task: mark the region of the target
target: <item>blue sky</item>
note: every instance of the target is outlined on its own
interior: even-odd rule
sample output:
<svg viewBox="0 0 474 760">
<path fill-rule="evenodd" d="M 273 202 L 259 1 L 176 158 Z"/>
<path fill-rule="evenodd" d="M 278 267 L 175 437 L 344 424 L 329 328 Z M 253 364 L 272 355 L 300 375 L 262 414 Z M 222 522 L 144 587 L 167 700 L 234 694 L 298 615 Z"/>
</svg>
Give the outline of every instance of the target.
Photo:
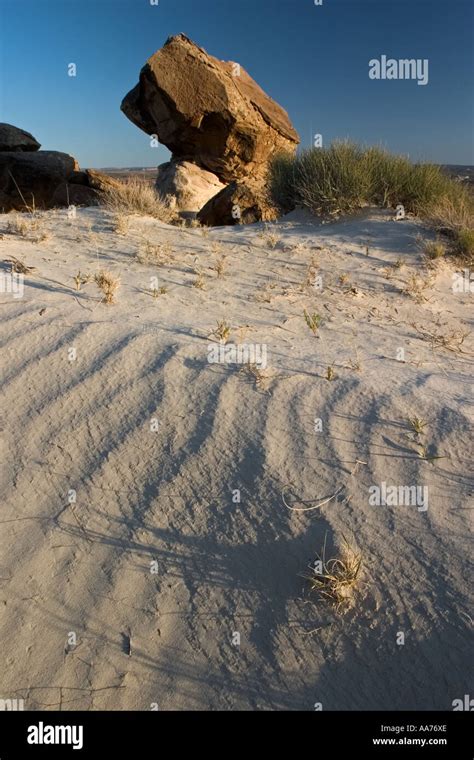
<svg viewBox="0 0 474 760">
<path fill-rule="evenodd" d="M 61 150 L 73 154 L 83 167 L 128 166 L 156 166 L 170 156 L 165 148 L 151 148 L 149 138 L 129 122 L 119 109 L 123 96 L 136 84 L 141 66 L 171 35 L 183 32 L 216 57 L 240 62 L 270 95 L 286 108 L 305 146 L 310 145 L 313 133 L 322 133 L 325 145 L 337 138 L 348 137 L 365 144 L 382 144 L 391 150 L 408 154 L 415 160 L 474 164 L 472 0 L 324 0 L 320 8 L 311 0 L 160 0 L 156 7 L 147 0 L 0 0 L 0 119 L 32 132 L 45 149 Z M 368 77 L 369 60 L 384 55 L 396 58 L 429 59 L 429 85 L 420 87 L 415 81 L 372 81 Z M 77 77 L 68 77 L 66 67 L 72 62 L 77 65 Z"/>
</svg>

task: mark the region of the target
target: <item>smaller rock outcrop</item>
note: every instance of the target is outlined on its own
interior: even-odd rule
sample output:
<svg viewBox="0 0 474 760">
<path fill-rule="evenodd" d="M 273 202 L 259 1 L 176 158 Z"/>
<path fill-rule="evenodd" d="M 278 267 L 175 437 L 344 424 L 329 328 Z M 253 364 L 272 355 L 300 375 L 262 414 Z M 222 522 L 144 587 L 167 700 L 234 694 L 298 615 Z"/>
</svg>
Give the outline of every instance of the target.
<svg viewBox="0 0 474 760">
<path fill-rule="evenodd" d="M 42 145 L 28 132 L 12 125 L 5 123 L 0 123 L 0 151 L 23 152 L 29 152 L 38 151 Z"/>
<path fill-rule="evenodd" d="M 212 198 L 208 202 L 200 211 L 197 216 L 201 224 L 208 226 L 221 226 L 243 224 L 250 224 L 261 221 L 268 221 L 275 220 L 278 216 L 277 211 L 268 200 L 265 192 L 261 185 L 253 185 L 246 183 L 233 182 Z"/>
<path fill-rule="evenodd" d="M 40 145 L 30 133 L 8 124 L 0 124 L 0 213 L 15 210 L 47 209 L 58 206 L 79 205 L 96 205 L 106 190 L 115 187 L 119 187 L 120 183 L 104 174 L 92 169 L 81 171 L 75 158 L 65 153 L 54 151 L 40 151 Z"/>
<path fill-rule="evenodd" d="M 227 186 L 220 182 L 217 176 L 189 161 L 171 161 L 158 167 L 158 173 L 156 183 L 156 190 L 169 204 L 171 208 L 182 214 L 197 214 L 202 207 L 214 196 Z"/>
<path fill-rule="evenodd" d="M 79 168 L 76 160 L 68 154 L 52 151 L 24 152 L 17 152 L 5 151 L 0 153 L 0 210 L 4 211 L 51 207 L 52 198 L 56 190 L 61 184 L 65 184 L 72 173 Z"/>
</svg>

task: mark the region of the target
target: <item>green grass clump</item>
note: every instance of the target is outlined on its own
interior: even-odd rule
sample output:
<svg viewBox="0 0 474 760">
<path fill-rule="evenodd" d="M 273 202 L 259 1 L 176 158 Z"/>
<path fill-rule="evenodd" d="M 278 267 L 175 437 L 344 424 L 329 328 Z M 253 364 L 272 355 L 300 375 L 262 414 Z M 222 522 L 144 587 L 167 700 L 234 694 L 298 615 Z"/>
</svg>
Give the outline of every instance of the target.
<svg viewBox="0 0 474 760">
<path fill-rule="evenodd" d="M 474 263 L 474 229 L 461 229 L 455 233 L 454 240 L 454 253 L 463 259 L 468 263 Z"/>
<path fill-rule="evenodd" d="M 335 215 L 352 212 L 366 205 L 373 205 L 390 209 L 402 203 L 406 211 L 421 215 L 445 217 L 449 209 L 452 223 L 459 225 L 459 218 L 462 217 L 464 227 L 470 228 L 474 206 L 472 197 L 465 187 L 447 176 L 440 167 L 432 164 L 413 164 L 407 157 L 394 155 L 379 147 L 364 148 L 348 141 L 334 142 L 329 148 L 313 148 L 304 150 L 296 156 L 278 155 L 270 165 L 269 186 L 274 202 L 284 209 L 301 206 L 318 215 Z"/>
<path fill-rule="evenodd" d="M 446 251 L 446 246 L 440 241 L 427 241 L 424 245 L 424 252 L 428 259 L 435 260 L 441 258 L 445 255 Z"/>
</svg>

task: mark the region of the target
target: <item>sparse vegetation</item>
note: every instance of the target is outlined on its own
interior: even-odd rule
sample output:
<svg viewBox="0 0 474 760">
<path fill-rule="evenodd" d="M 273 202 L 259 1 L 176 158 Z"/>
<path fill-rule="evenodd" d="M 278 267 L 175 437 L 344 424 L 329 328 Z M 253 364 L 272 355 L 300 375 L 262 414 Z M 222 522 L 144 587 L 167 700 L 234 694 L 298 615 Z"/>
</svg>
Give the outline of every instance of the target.
<svg viewBox="0 0 474 760">
<path fill-rule="evenodd" d="M 155 190 L 152 186 L 135 178 L 129 178 L 125 181 L 122 181 L 119 187 L 107 187 L 102 196 L 102 203 L 110 210 L 118 214 L 129 215 L 138 214 L 152 217 L 166 223 L 172 223 L 176 216 L 173 210 Z"/>
<path fill-rule="evenodd" d="M 17 235 L 32 243 L 44 242 L 50 238 L 50 233 L 44 229 L 43 221 L 34 213 L 30 216 L 18 213 L 10 216 L 6 229 L 7 234 Z"/>
<path fill-rule="evenodd" d="M 460 229 L 455 235 L 453 246 L 453 253 L 460 258 L 467 264 L 474 265 L 474 229 Z"/>
<path fill-rule="evenodd" d="M 149 240 L 145 240 L 141 245 L 136 256 L 140 262 L 146 264 L 153 264 L 159 266 L 164 266 L 170 264 L 173 259 L 173 251 L 171 245 L 167 243 L 159 243 L 155 244 L 150 242 Z"/>
<path fill-rule="evenodd" d="M 425 429 L 427 425 L 427 422 L 418 416 L 414 416 L 407 419 L 414 433 L 418 436 L 424 434 Z"/>
<path fill-rule="evenodd" d="M 464 263 L 470 266 L 474 265 L 474 202 L 472 194 L 461 185 L 455 183 L 459 190 L 457 194 L 440 198 L 437 202 L 429 203 L 423 210 L 423 214 L 439 234 L 446 238 L 448 248 L 447 253 L 459 258 Z"/>
<path fill-rule="evenodd" d="M 206 288 L 206 283 L 203 271 L 200 269 L 196 268 L 195 271 L 196 275 L 196 279 L 194 280 L 192 284 L 193 288 L 195 288 L 201 290 L 205 290 Z"/>
<path fill-rule="evenodd" d="M 463 346 L 466 339 L 470 334 L 470 330 L 452 330 L 446 333 L 438 332 L 431 332 L 425 329 L 419 327 L 414 323 L 410 324 L 420 336 L 424 340 L 430 343 L 432 348 L 441 348 L 454 353 L 464 354 L 469 352 L 464 351 Z"/>
<path fill-rule="evenodd" d="M 306 273 L 305 280 L 303 284 L 303 289 L 312 288 L 316 287 L 318 275 L 318 268 L 313 259 L 309 265 Z"/>
<path fill-rule="evenodd" d="M 321 324 L 322 320 L 320 314 L 316 313 L 309 314 L 305 308 L 304 315 L 305 321 L 309 329 L 316 335 Z"/>
<path fill-rule="evenodd" d="M 429 279 L 424 279 L 420 276 L 416 274 L 412 274 L 408 279 L 402 292 L 415 300 L 419 304 L 426 303 L 429 299 L 425 296 L 425 291 L 429 288 L 432 283 Z"/>
<path fill-rule="evenodd" d="M 440 167 L 430 164 L 413 164 L 407 157 L 394 155 L 379 147 L 366 148 L 347 141 L 336 141 L 330 147 L 306 149 L 296 156 L 280 155 L 273 160 L 270 172 L 270 190 L 275 202 L 282 208 L 289 208 L 300 205 L 319 215 L 335 215 L 352 212 L 368 204 L 388 208 L 403 204 L 407 212 L 442 219 L 448 208 L 452 220 L 456 219 L 456 224 L 464 228 L 472 226 L 466 219 L 472 217 L 473 202 L 467 189 L 447 176 Z M 459 225 L 460 217 L 464 222 Z"/>
<path fill-rule="evenodd" d="M 275 249 L 281 240 L 281 235 L 277 231 L 266 225 L 263 231 L 259 233 L 258 237 L 262 240 L 267 247 L 271 249 Z"/>
<path fill-rule="evenodd" d="M 212 331 L 211 335 L 219 340 L 220 343 L 225 344 L 227 343 L 230 336 L 231 331 L 231 327 L 229 325 L 226 321 L 227 320 L 223 320 L 218 322 L 216 328 Z"/>
<path fill-rule="evenodd" d="M 351 359 L 349 362 L 348 368 L 352 370 L 357 372 L 361 371 L 362 367 L 362 363 L 358 356 L 357 355 L 355 359 Z"/>
<path fill-rule="evenodd" d="M 116 295 L 120 287 L 121 283 L 120 277 L 113 275 L 110 271 L 102 270 L 95 275 L 95 282 L 100 291 L 103 293 L 103 302 L 109 305 L 114 304 L 115 302 Z"/>
<path fill-rule="evenodd" d="M 25 264 L 22 261 L 15 257 L 13 257 L 4 260 L 4 262 L 10 264 L 12 274 L 13 273 L 22 274 L 26 275 L 34 273 L 36 271 L 36 267 L 29 266 Z"/>
<path fill-rule="evenodd" d="M 427 241 L 424 243 L 423 250 L 424 253 L 427 258 L 432 261 L 442 258 L 446 253 L 446 247 L 441 241 L 437 240 L 438 241 Z"/>
<path fill-rule="evenodd" d="M 226 262 L 226 256 L 222 255 L 217 258 L 213 267 L 211 268 L 215 271 L 218 278 L 222 278 L 225 274 Z"/>
<path fill-rule="evenodd" d="M 80 270 L 79 270 L 73 279 L 75 283 L 77 292 L 81 290 L 82 285 L 87 284 L 91 279 L 91 275 L 89 274 L 82 274 Z"/>
<path fill-rule="evenodd" d="M 168 292 L 168 288 L 165 286 L 159 286 L 161 287 L 151 289 L 150 293 L 154 299 L 158 299 L 160 295 L 166 295 Z"/>
<path fill-rule="evenodd" d="M 446 457 L 435 454 L 435 450 L 433 446 L 428 446 L 424 444 L 418 443 L 419 449 L 418 454 L 419 458 L 432 464 L 436 461 L 446 458 Z"/>
<path fill-rule="evenodd" d="M 256 387 L 263 390 L 266 389 L 271 378 L 270 372 L 266 369 L 261 368 L 257 364 L 249 362 L 239 371 L 246 376 L 254 382 Z"/>
<path fill-rule="evenodd" d="M 114 222 L 114 230 L 117 234 L 122 235 L 126 235 L 129 230 L 129 216 L 121 212 L 120 212 L 115 215 Z"/>
<path fill-rule="evenodd" d="M 311 566 L 312 574 L 304 576 L 310 581 L 312 591 L 316 591 L 323 601 L 328 601 L 338 614 L 345 612 L 353 606 L 354 600 L 354 594 L 359 585 L 362 571 L 362 554 L 349 544 L 347 540 L 343 537 L 340 554 L 338 557 L 326 560 L 326 540 L 323 548 L 322 557 L 318 556 L 317 561 Z"/>
</svg>

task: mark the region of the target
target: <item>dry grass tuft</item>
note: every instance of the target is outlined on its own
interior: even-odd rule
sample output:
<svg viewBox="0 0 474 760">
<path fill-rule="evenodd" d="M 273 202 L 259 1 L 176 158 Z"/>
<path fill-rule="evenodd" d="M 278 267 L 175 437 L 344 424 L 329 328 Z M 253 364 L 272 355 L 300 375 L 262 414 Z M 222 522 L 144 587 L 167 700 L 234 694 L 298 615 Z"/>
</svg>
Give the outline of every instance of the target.
<svg viewBox="0 0 474 760">
<path fill-rule="evenodd" d="M 140 263 L 145 264 L 151 264 L 159 266 L 164 266 L 173 262 L 173 253 L 171 245 L 167 243 L 160 243 L 154 244 L 147 240 L 145 240 L 141 245 L 137 253 L 137 258 Z"/>
<path fill-rule="evenodd" d="M 109 305 L 115 303 L 115 298 L 121 284 L 120 277 L 115 276 L 110 271 L 102 270 L 96 274 L 94 279 L 97 286 L 104 296 L 103 302 Z"/>
<path fill-rule="evenodd" d="M 9 259 L 5 259 L 4 262 L 10 264 L 11 270 L 12 273 L 21 274 L 25 275 L 32 274 L 36 271 L 36 267 L 32 267 L 27 265 L 16 257 L 12 257 Z"/>
<path fill-rule="evenodd" d="M 419 327 L 414 323 L 410 324 L 420 336 L 424 340 L 430 343 L 432 349 L 441 348 L 457 354 L 465 354 L 470 353 L 463 350 L 463 345 L 467 337 L 470 337 L 470 330 L 455 330 L 445 333 L 440 332 L 434 333 Z"/>
<path fill-rule="evenodd" d="M 437 260 L 445 256 L 447 250 L 445 245 L 441 241 L 437 240 L 438 241 L 427 241 L 424 243 L 423 250 L 425 256 L 431 261 Z"/>
<path fill-rule="evenodd" d="M 239 371 L 253 381 L 256 387 L 262 390 L 266 389 L 271 379 L 271 374 L 269 370 L 261 368 L 257 364 L 249 362 Z"/>
<path fill-rule="evenodd" d="M 222 278 L 225 274 L 226 264 L 226 256 L 222 255 L 217 258 L 213 267 L 211 268 L 215 271 L 218 278 Z"/>
<path fill-rule="evenodd" d="M 316 335 L 318 331 L 322 321 L 321 316 L 317 313 L 309 314 L 305 308 L 304 315 L 305 321 L 309 329 Z"/>
<path fill-rule="evenodd" d="M 106 208 L 119 214 L 131 215 L 136 214 L 150 216 L 163 222 L 171 224 L 176 218 L 175 212 L 156 191 L 153 187 L 135 178 L 130 178 L 125 181 L 121 182 L 119 187 L 109 187 L 103 192 L 102 201 Z"/>
<path fill-rule="evenodd" d="M 470 266 L 474 266 L 474 229 L 461 229 L 456 234 L 453 246 L 453 254 L 458 257 L 461 261 Z"/>
<path fill-rule="evenodd" d="M 119 212 L 115 215 L 114 222 L 114 231 L 118 234 L 124 236 L 129 232 L 129 218 L 125 213 Z"/>
<path fill-rule="evenodd" d="M 76 290 L 80 292 L 82 285 L 84 285 L 91 281 L 92 277 L 92 275 L 88 274 L 82 274 L 80 270 L 79 270 L 75 276 L 73 278 L 74 281 L 76 286 Z"/>
<path fill-rule="evenodd" d="M 407 419 L 410 425 L 413 432 L 418 436 L 423 435 L 426 427 L 428 423 L 424 420 L 418 416 L 414 416 Z"/>
<path fill-rule="evenodd" d="M 267 247 L 273 250 L 277 247 L 281 240 L 281 235 L 270 227 L 266 225 L 264 229 L 261 233 L 257 236 L 262 240 Z"/>
<path fill-rule="evenodd" d="M 466 191 L 463 195 L 461 192 L 458 198 L 444 197 L 440 199 L 434 204 L 427 206 L 424 210 L 424 215 L 431 224 L 440 232 L 446 233 L 453 237 L 461 230 L 470 229 L 474 228 L 474 205 L 471 198 Z"/>
<path fill-rule="evenodd" d="M 15 214 L 9 219 L 6 231 L 8 234 L 17 235 L 33 243 L 43 242 L 47 240 L 51 237 L 50 233 L 44 229 L 43 221 L 34 214 L 30 217 L 20 214 Z"/>
<path fill-rule="evenodd" d="M 350 545 L 347 540 L 343 538 L 340 556 L 326 561 L 326 540 L 323 549 L 322 557 L 319 557 L 312 570 L 312 574 L 306 576 L 310 582 L 312 591 L 316 591 L 323 600 L 329 602 L 337 613 L 343 613 L 349 610 L 354 604 L 354 595 L 359 585 L 362 568 L 362 554 Z"/>
<path fill-rule="evenodd" d="M 209 334 L 219 340 L 220 343 L 225 344 L 228 342 L 230 335 L 232 329 L 226 320 L 218 321 L 216 328 Z"/>
<path fill-rule="evenodd" d="M 308 266 L 304 282 L 303 283 L 302 289 L 305 290 L 308 288 L 315 288 L 318 283 L 318 276 L 319 268 L 315 260 L 315 257 L 313 257 L 310 264 Z"/>
<path fill-rule="evenodd" d="M 424 279 L 420 276 L 415 274 L 409 277 L 405 284 L 405 286 L 402 291 L 405 295 L 409 296 L 414 299 L 417 304 L 423 304 L 429 300 L 425 293 L 426 290 L 431 286 L 432 282 L 430 279 Z"/>
<path fill-rule="evenodd" d="M 192 287 L 201 290 L 206 290 L 206 282 L 204 274 L 202 270 L 198 268 L 195 268 L 196 279 L 192 282 Z"/>
<path fill-rule="evenodd" d="M 150 289 L 149 293 L 154 299 L 158 299 L 160 295 L 165 295 L 169 292 L 167 286 L 159 286 L 161 287 Z"/>
</svg>

